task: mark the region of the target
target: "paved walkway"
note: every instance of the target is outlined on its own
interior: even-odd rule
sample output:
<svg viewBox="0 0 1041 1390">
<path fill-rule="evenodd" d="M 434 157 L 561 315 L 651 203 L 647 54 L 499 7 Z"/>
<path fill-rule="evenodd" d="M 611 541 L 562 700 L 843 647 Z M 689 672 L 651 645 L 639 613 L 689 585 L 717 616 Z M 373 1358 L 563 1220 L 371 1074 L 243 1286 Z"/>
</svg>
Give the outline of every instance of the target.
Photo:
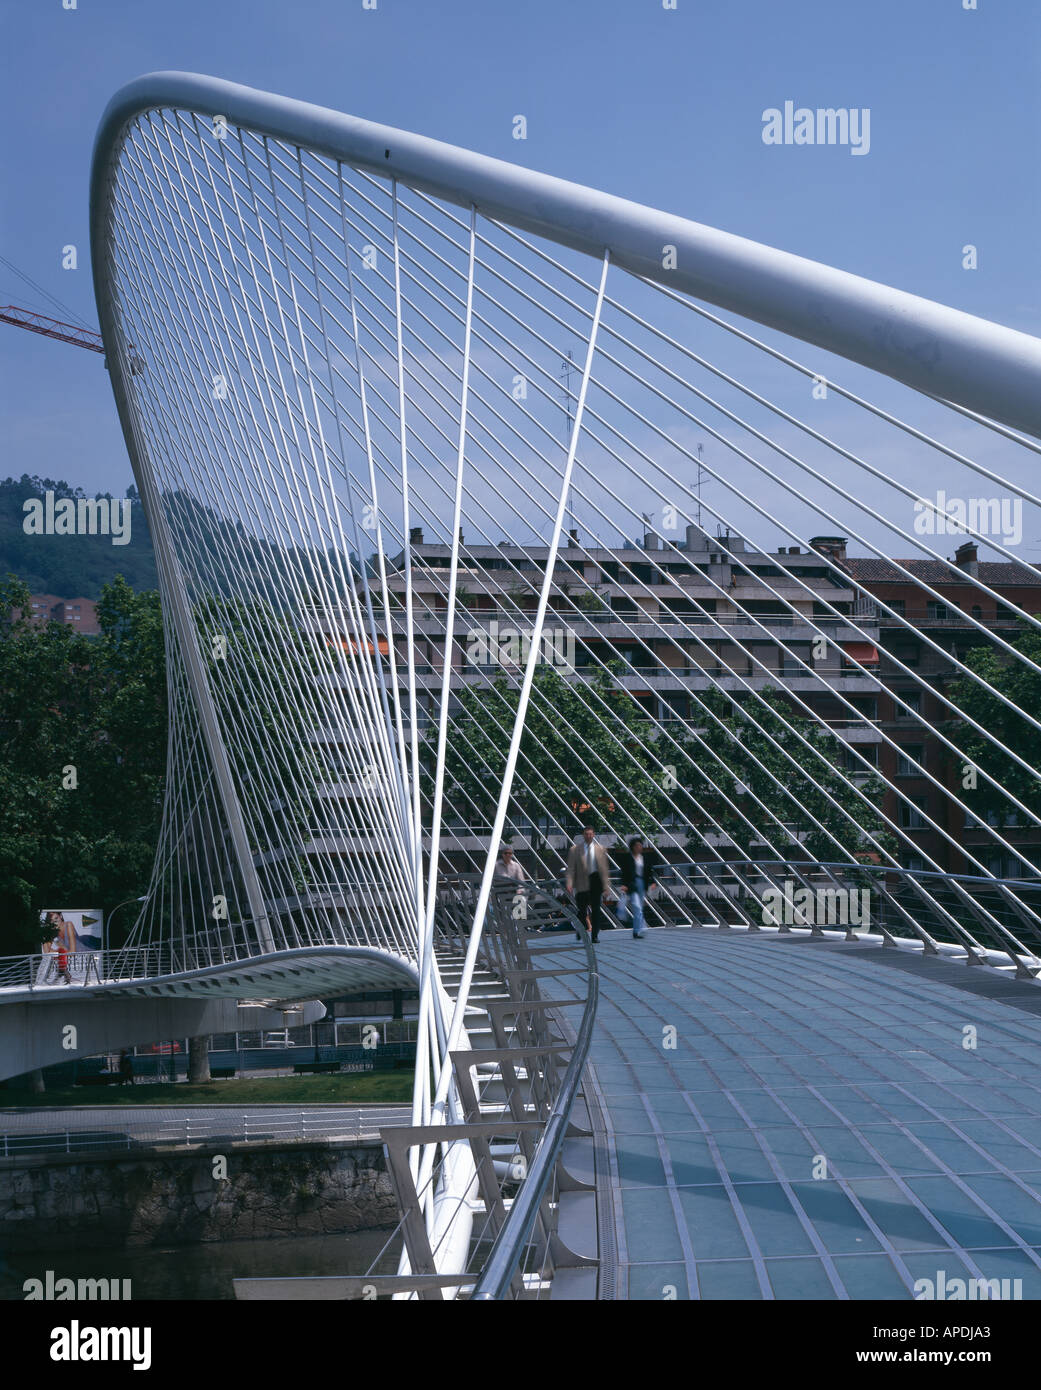
<svg viewBox="0 0 1041 1390">
<path fill-rule="evenodd" d="M 641 942 L 621 930 L 605 934 L 597 948 L 604 983 L 591 1060 L 611 1138 L 611 1173 L 598 1175 L 598 1202 L 613 1228 L 618 1262 L 601 1270 L 620 1298 L 910 1299 L 916 1280 L 992 1279 L 1022 1279 L 1022 1298 L 1041 1298 L 1041 986 L 1018 984 L 987 971 L 877 948 L 796 938 L 679 929 L 651 931 Z"/>
</svg>

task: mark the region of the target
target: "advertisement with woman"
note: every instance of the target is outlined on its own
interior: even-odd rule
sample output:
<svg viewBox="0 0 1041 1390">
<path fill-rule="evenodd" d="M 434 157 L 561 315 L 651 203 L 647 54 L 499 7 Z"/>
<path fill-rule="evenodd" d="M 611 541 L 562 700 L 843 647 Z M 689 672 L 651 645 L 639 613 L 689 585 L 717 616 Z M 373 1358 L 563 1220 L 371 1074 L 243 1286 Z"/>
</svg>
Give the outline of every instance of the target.
<svg viewBox="0 0 1041 1390">
<path fill-rule="evenodd" d="M 99 953 L 104 949 L 104 914 L 102 909 L 51 909 L 42 911 L 40 915 L 41 927 L 44 937 L 41 948 L 43 958 L 38 975 L 38 983 L 71 984 L 75 981 L 85 982 L 90 974 L 97 974 L 96 966 L 100 964 Z"/>
</svg>

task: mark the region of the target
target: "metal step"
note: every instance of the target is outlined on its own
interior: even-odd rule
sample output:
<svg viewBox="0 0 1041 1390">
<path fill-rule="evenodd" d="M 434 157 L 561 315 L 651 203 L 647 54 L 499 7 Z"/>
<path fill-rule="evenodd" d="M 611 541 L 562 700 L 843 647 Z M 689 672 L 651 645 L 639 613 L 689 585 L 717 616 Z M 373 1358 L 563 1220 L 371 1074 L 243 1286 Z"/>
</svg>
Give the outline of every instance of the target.
<svg viewBox="0 0 1041 1390">
<path fill-rule="evenodd" d="M 593 1301 L 597 1298 L 598 1278 L 598 1270 L 596 1266 L 587 1266 L 561 1267 L 554 1270 L 549 1297 L 549 1301 Z"/>
<path fill-rule="evenodd" d="M 554 1241 L 560 1248 L 554 1264 L 567 1266 L 585 1262 L 596 1264 L 598 1252 L 596 1193 L 587 1191 L 562 1192 L 559 1199 L 557 1229 Z"/>
<path fill-rule="evenodd" d="M 565 1139 L 561 1149 L 559 1164 L 561 1191 L 576 1190 L 595 1190 L 594 1140 L 591 1136 L 572 1136 Z"/>
</svg>

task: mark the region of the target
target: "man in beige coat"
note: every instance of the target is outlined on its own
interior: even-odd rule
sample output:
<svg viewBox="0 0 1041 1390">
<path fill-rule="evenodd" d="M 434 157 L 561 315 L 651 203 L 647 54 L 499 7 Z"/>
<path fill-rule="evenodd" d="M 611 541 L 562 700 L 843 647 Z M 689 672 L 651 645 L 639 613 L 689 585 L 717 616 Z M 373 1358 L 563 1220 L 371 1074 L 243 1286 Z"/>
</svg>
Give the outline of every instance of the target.
<svg viewBox="0 0 1041 1390">
<path fill-rule="evenodd" d="M 606 851 L 595 838 L 595 828 L 586 824 L 581 840 L 573 844 L 567 857 L 566 884 L 567 893 L 575 893 L 580 921 L 585 921 L 588 910 L 592 943 L 597 944 L 602 924 L 602 906 L 610 895 L 610 867 Z"/>
</svg>

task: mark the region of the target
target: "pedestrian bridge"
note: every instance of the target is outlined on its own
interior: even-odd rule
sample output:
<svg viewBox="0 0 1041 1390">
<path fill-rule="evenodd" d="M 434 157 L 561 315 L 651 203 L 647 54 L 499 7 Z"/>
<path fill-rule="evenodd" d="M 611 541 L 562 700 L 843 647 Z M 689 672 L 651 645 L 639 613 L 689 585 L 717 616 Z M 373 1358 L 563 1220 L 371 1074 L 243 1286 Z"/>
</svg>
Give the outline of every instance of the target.
<svg viewBox="0 0 1041 1390">
<path fill-rule="evenodd" d="M 129 945 L 160 954 L 141 974 L 61 991 L 30 977 L 0 990 L 0 1025 L 53 1046 L 69 1010 L 197 1009 L 235 1008 L 234 998 L 286 1000 L 390 970 L 420 982 L 414 1122 L 384 1136 L 402 1213 L 402 1265 L 375 1290 L 416 1298 L 535 1296 L 588 1288 L 598 1258 L 600 1295 L 715 1297 L 721 1289 L 784 1297 L 800 1279 L 838 1295 L 913 1288 L 919 1255 L 989 1269 L 991 1250 L 1034 1264 L 1029 1138 L 1000 1106 L 1030 1091 L 1012 1060 L 1032 1047 L 1028 1008 L 1041 962 L 1041 770 L 1037 767 L 1040 573 L 1013 549 L 1040 526 L 1041 341 L 1031 335 L 671 214 L 400 130 L 191 73 L 143 77 L 117 93 L 101 120 L 91 178 L 92 267 L 110 382 L 157 554 L 165 627 L 171 725 L 167 793 L 152 880 Z M 588 815 L 622 839 L 641 831 L 667 850 L 672 919 L 748 927 L 747 936 L 698 929 L 566 951 L 531 926 L 583 926 L 543 890 L 496 887 L 495 855 L 511 836 L 539 881 L 560 875 L 559 850 Z M 821 896 L 851 909 L 841 941 L 775 917 Z M 601 970 L 611 977 L 594 1049 L 587 1135 L 574 1105 L 593 1032 Z M 871 888 L 881 945 L 858 939 L 850 924 Z M 542 670 L 547 623 L 573 661 Z M 349 1280 L 323 1287 L 327 1296 L 371 1296 Z"/>
<path fill-rule="evenodd" d="M 596 1297 L 624 1299 L 905 1299 L 931 1296 L 920 1281 L 955 1280 L 1021 1280 L 1021 1298 L 1041 1297 L 1041 990 L 1037 985 L 869 938 L 702 929 L 653 931 L 639 942 L 620 930 L 604 936 L 598 949 L 600 1001 L 587 1081 L 596 1189 L 595 1235 L 587 1215 L 587 1237 L 600 1256 Z"/>
<path fill-rule="evenodd" d="M 401 1294 L 474 1296 L 546 1130 L 553 1121 L 558 1134 L 544 1154 L 531 1231 L 512 1253 L 521 1271 L 505 1282 L 522 1296 L 560 1299 L 902 1299 L 940 1285 L 956 1298 L 958 1283 L 1041 1296 L 1041 990 L 1031 971 L 996 950 L 971 955 L 963 946 L 869 929 L 709 924 L 654 930 L 638 941 L 625 929 L 604 932 L 596 949 L 559 928 L 577 924 L 553 897 L 532 887 L 517 919 L 515 887 L 497 888 L 472 987 L 466 1050 L 452 1055 L 466 1104 L 446 1136 L 466 1141 L 477 1157 L 472 1247 L 454 1276 L 439 1272 L 407 1156 L 431 1132 L 399 1115 L 383 1133 L 403 1215 L 396 1237 L 408 1249 L 408 1274 L 235 1281 L 239 1298 L 329 1299 Z M 358 947 L 340 946 L 249 957 L 188 971 L 144 949 L 96 957 L 90 983 L 54 984 L 45 956 L 5 962 L 0 977 L 0 1052 L 14 1073 L 69 1058 L 61 1034 L 73 1023 L 80 1055 L 185 1032 L 227 1031 L 242 998 L 282 1005 L 354 986 L 381 968 L 393 984 L 409 977 L 401 963 Z M 465 953 L 476 883 L 462 879 L 444 889 L 438 923 L 438 969 L 452 991 Z M 572 1056 L 570 1090 L 553 1060 Z M 250 1026 L 267 1013 L 251 1008 Z"/>
<path fill-rule="evenodd" d="M 0 959 L 0 1080 L 71 1060 L 157 1041 L 253 1029 L 273 1030 L 286 1027 L 284 1008 L 294 1008 L 294 1023 L 312 1023 L 325 1015 L 316 997 L 363 988 L 377 977 L 397 987 L 416 978 L 404 962 L 377 960 L 344 947 L 331 947 L 177 971 L 159 950 L 91 953 L 88 958 L 70 957 L 72 983 L 56 978 L 50 954 Z"/>
</svg>

